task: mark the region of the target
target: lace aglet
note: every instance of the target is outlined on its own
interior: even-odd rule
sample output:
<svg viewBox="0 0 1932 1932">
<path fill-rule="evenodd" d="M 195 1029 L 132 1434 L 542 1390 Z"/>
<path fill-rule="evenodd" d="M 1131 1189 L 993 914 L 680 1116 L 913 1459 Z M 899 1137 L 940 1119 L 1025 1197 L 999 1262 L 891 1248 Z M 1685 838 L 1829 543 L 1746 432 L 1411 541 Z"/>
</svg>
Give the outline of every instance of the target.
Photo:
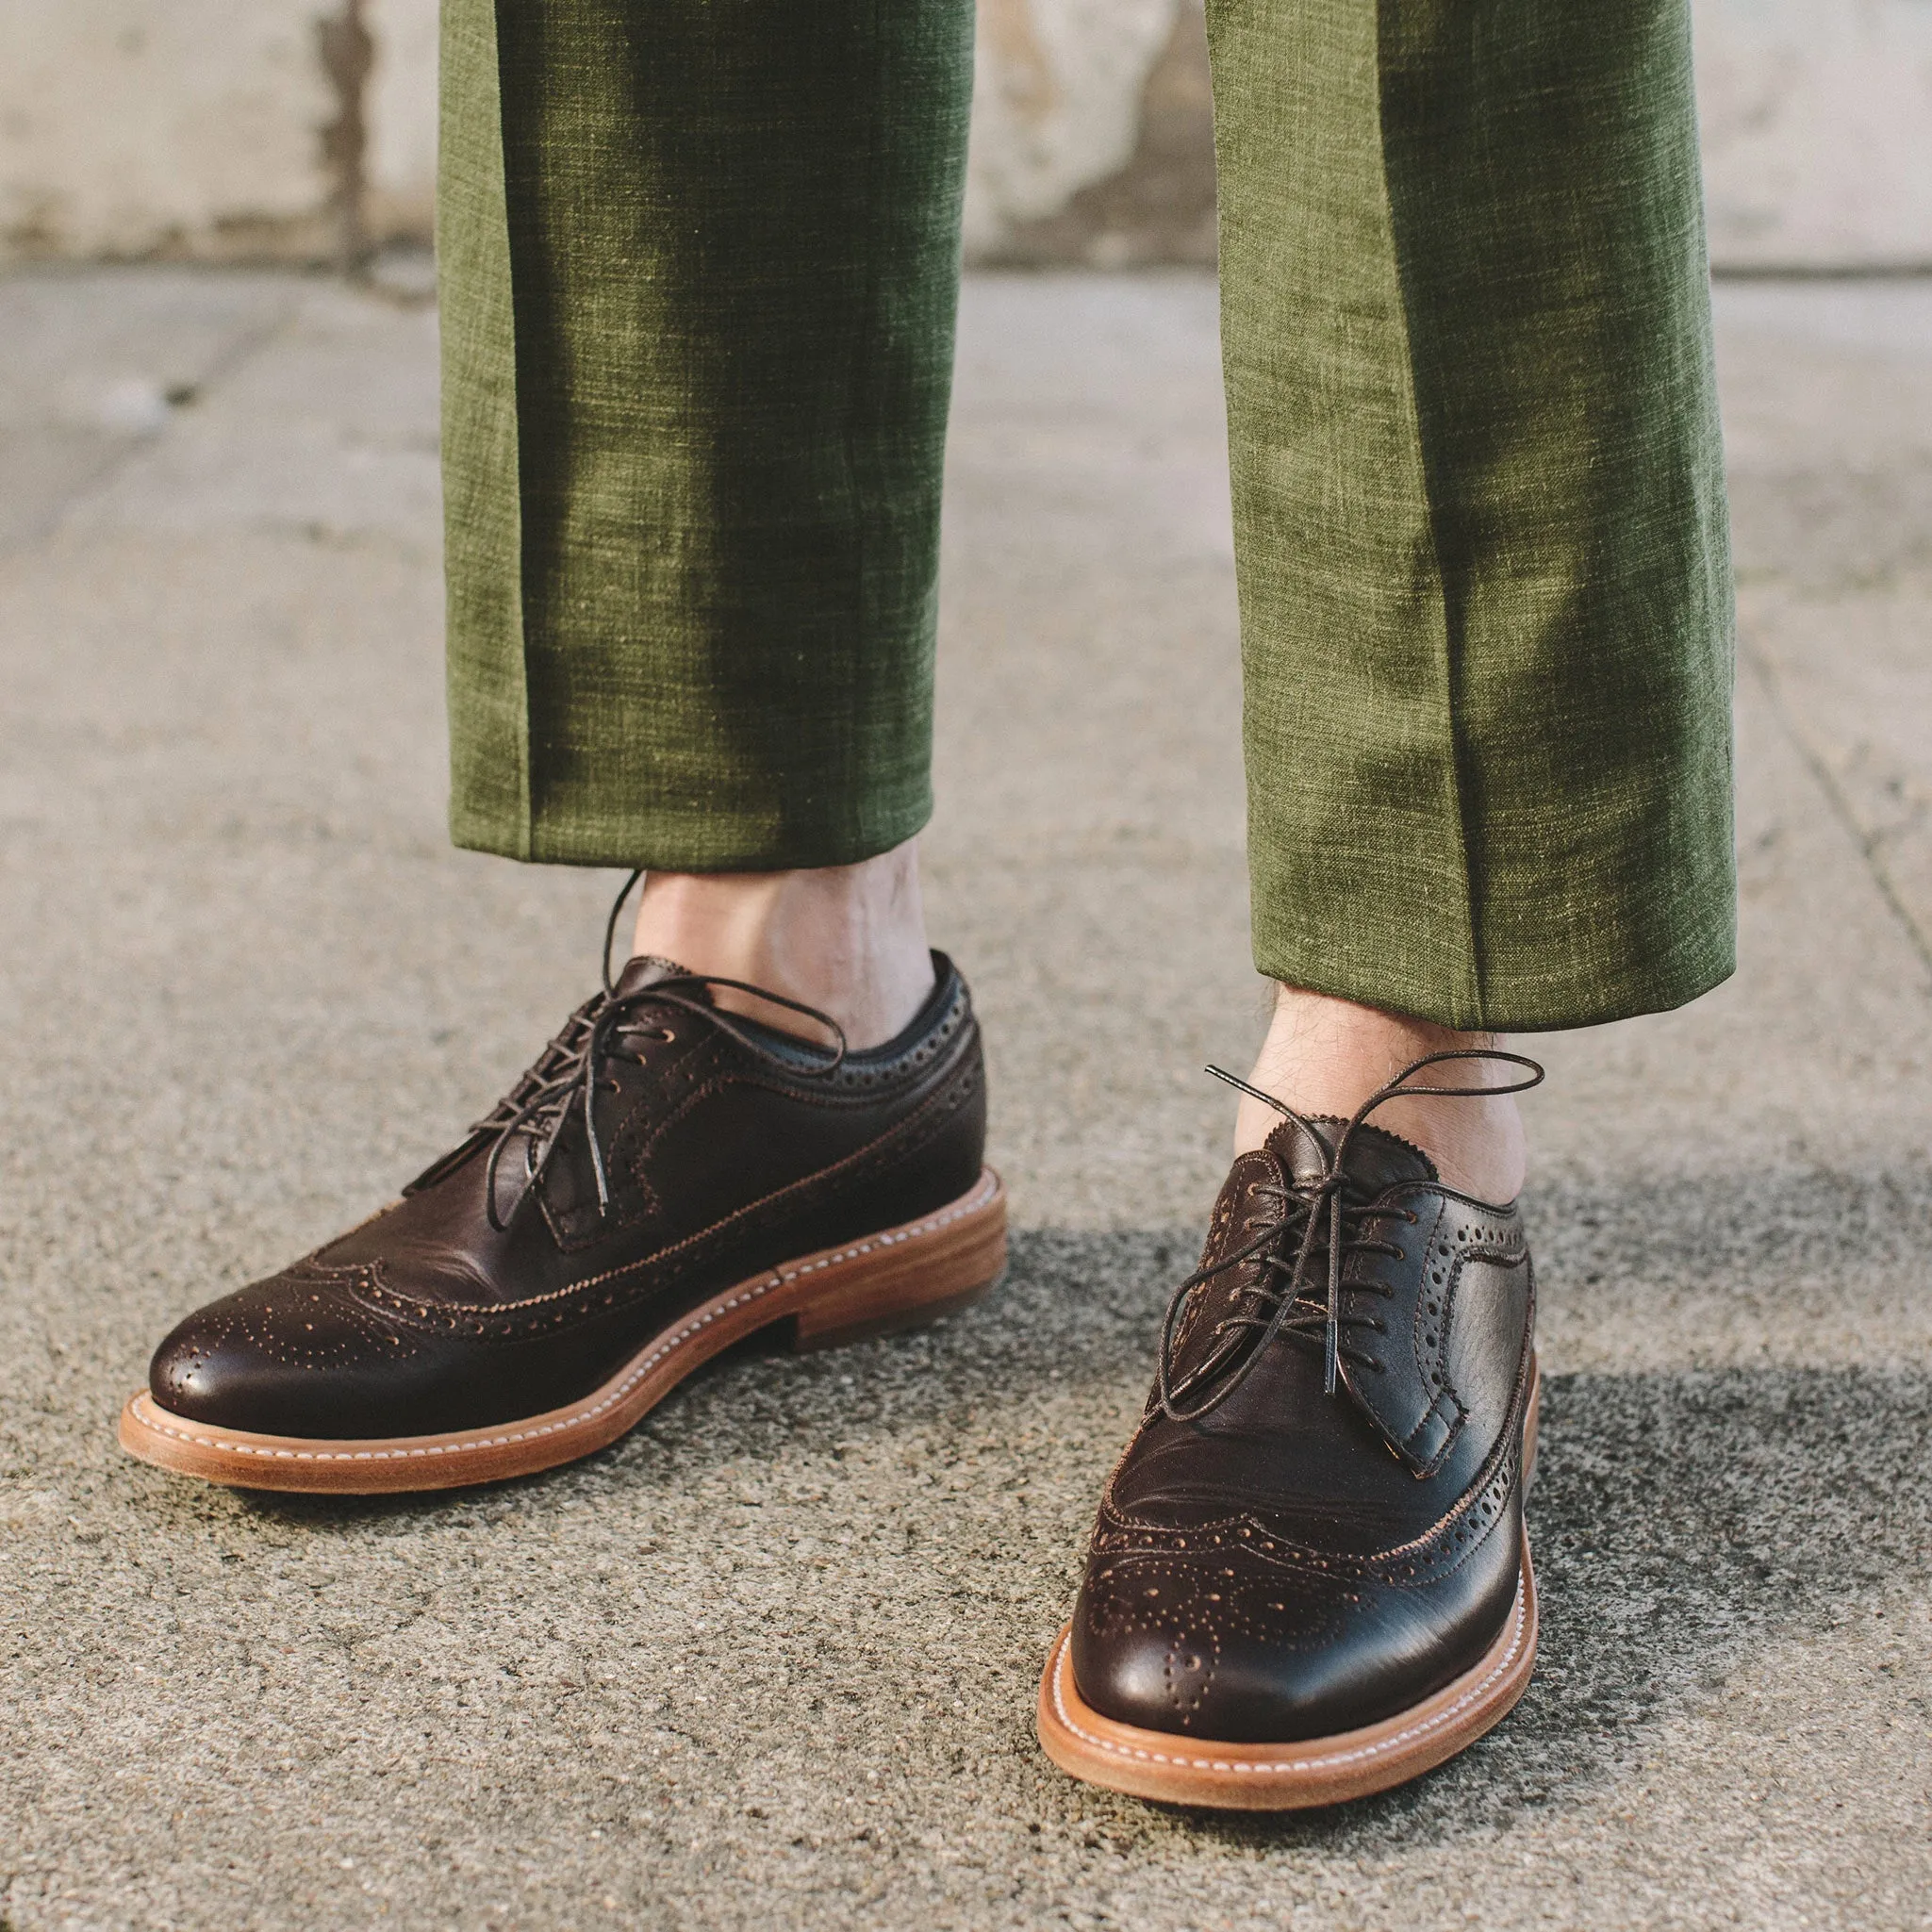
<svg viewBox="0 0 1932 1932">
<path fill-rule="evenodd" d="M 590 1119 L 586 1106 L 586 1138 L 599 1210 L 600 1218 L 607 1217 L 610 1204 L 606 1173 L 601 1146 L 595 1129 L 594 1121 Z"/>
<path fill-rule="evenodd" d="M 586 1046 L 585 1076 L 582 1091 L 586 1143 L 598 1201 L 600 1219 L 607 1218 L 610 1205 L 605 1165 L 595 1117 L 598 1036 L 594 1031 Z"/>
<path fill-rule="evenodd" d="M 1334 1331 L 1329 1329 L 1325 1349 L 1324 1391 L 1326 1395 L 1332 1396 L 1337 1389 L 1339 1369 L 1337 1341 Z"/>
<path fill-rule="evenodd" d="M 601 1147 L 592 1124 L 587 1134 L 593 1175 L 601 1217 L 607 1217 L 610 1204 L 606 1173 Z"/>
</svg>

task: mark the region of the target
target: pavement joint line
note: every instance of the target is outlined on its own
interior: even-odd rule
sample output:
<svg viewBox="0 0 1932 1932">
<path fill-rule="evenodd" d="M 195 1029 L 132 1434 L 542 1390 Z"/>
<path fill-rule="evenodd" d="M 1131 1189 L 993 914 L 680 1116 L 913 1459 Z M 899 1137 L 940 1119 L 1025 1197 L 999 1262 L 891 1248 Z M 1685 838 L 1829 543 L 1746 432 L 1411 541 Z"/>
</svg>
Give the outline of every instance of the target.
<svg viewBox="0 0 1932 1932">
<path fill-rule="evenodd" d="M 172 418 L 153 434 L 125 436 L 105 452 L 99 464 L 49 508 L 40 524 L 8 545 L 0 546 L 0 557 L 25 553 L 58 537 L 76 511 L 101 496 L 141 454 L 168 440 L 175 425 Z M 195 379 L 197 395 L 214 394 L 253 361 L 274 347 L 299 322 L 305 306 L 302 290 L 287 297 L 283 305 L 269 319 L 241 326 L 224 342 Z"/>
<path fill-rule="evenodd" d="M 1756 647 L 1741 639 L 1740 654 L 1757 677 L 1783 734 L 1825 797 L 1831 812 L 1853 841 L 1872 881 L 1925 972 L 1922 992 L 1932 1000 L 1932 941 L 1900 896 L 1880 853 L 1878 836 L 1862 828 L 1847 796 L 1826 762 L 1799 729 L 1786 703 L 1774 667 Z"/>
</svg>

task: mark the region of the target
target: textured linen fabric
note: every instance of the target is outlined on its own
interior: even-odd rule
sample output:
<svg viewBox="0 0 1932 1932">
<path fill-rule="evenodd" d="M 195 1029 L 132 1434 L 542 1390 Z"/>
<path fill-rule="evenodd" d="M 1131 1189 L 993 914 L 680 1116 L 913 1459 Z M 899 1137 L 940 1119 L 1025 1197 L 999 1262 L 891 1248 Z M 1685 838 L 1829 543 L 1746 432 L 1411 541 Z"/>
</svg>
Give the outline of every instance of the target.
<svg viewBox="0 0 1932 1932">
<path fill-rule="evenodd" d="M 1730 818 L 1730 590 L 1685 0 L 1209 0 L 1221 189 L 1223 321 L 1242 617 L 1256 966 L 1267 976 L 1470 1029 L 1569 1027 L 1682 1003 L 1731 970 L 1734 900 Z M 443 272 L 454 834 L 460 843 L 526 858 L 705 870 L 843 863 L 889 849 L 927 817 L 936 537 L 971 60 L 971 8 L 961 0 L 445 0 Z"/>
<path fill-rule="evenodd" d="M 437 219 L 441 370 L 441 455 L 445 537 L 447 669 L 452 756 L 452 831 L 456 842 L 523 858 L 532 857 L 530 693 L 525 662 L 517 371 L 494 8 L 489 0 L 444 0 L 441 11 L 439 159 Z"/>
<path fill-rule="evenodd" d="M 1686 7 L 1675 0 L 1210 0 L 1221 189 L 1223 331 L 1240 586 L 1255 961 L 1267 976 L 1464 1028 L 1527 1030 L 1590 1023 L 1682 1003 L 1732 970 L 1734 911 L 1730 763 L 1731 590 Z"/>
<path fill-rule="evenodd" d="M 535 860 L 704 870 L 854 862 L 903 841 L 931 816 L 930 741 L 940 477 L 949 387 L 972 51 L 968 0 L 445 0 L 441 284 L 451 343 L 445 365 L 454 834 L 458 843 Z"/>
</svg>

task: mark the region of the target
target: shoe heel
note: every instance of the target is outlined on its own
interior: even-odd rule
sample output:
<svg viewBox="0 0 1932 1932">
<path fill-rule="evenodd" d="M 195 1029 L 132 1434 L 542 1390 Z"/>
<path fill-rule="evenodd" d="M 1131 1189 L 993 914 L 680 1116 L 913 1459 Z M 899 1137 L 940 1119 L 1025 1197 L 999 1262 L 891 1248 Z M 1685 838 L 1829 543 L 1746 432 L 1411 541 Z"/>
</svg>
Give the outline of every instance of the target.
<svg viewBox="0 0 1932 1932">
<path fill-rule="evenodd" d="M 973 1204 L 939 1215 L 930 1232 L 916 1226 L 882 1239 L 877 1248 L 836 1264 L 822 1287 L 793 1316 L 792 1346 L 797 1352 L 812 1352 L 883 1334 L 926 1326 L 981 1298 L 996 1284 L 1006 1264 L 1005 1194 L 995 1179 L 989 1190 L 983 1181 L 966 1199 Z"/>
</svg>

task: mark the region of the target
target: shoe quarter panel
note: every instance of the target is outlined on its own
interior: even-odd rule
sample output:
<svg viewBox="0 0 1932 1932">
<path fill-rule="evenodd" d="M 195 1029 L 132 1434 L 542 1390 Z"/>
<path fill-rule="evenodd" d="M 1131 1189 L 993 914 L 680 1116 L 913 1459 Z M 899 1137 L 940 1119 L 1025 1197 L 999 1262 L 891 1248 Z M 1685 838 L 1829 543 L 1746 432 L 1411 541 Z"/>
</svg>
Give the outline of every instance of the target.
<svg viewBox="0 0 1932 1932">
<path fill-rule="evenodd" d="M 706 1046 L 662 1082 L 649 1081 L 610 1145 L 609 1167 L 625 1216 L 597 1219 L 586 1162 L 573 1162 L 569 1219 L 554 1239 L 572 1287 L 549 1318 L 568 1324 L 647 1307 L 663 1319 L 722 1282 L 938 1208 L 970 1187 L 980 1171 L 984 1137 L 984 1078 L 978 1031 L 962 983 L 946 1022 L 891 1060 L 863 1056 L 821 1088 L 751 1065 L 726 1042 Z M 531 1219 L 554 1232 L 560 1218 L 555 1196 L 545 1195 L 545 1215 Z"/>
<path fill-rule="evenodd" d="M 1457 1252 L 1449 1277 L 1443 1354 L 1444 1373 L 1466 1412 L 1466 1441 L 1455 1459 L 1474 1477 L 1514 1417 L 1533 1335 L 1534 1309 L 1533 1268 L 1520 1215 L 1512 1210 L 1505 1214 L 1469 1203 L 1452 1200 L 1446 1219 L 1455 1232 Z"/>
<path fill-rule="evenodd" d="M 1351 1259 L 1343 1295 L 1344 1314 L 1378 1324 L 1367 1362 L 1344 1362 L 1344 1379 L 1390 1448 L 1413 1475 L 1427 1475 L 1438 1468 L 1463 1423 L 1463 1408 L 1444 1366 L 1445 1319 L 1455 1246 L 1445 1225 L 1449 1217 L 1445 1197 L 1433 1188 L 1413 1188 L 1383 1196 L 1384 1204 L 1405 1212 L 1410 1219 L 1385 1221 L 1395 1253 L 1357 1252 Z"/>
<path fill-rule="evenodd" d="M 836 1164 L 846 1162 L 890 1133 L 902 1117 L 903 1106 L 891 1107 L 873 1095 L 804 1092 L 758 1072 L 722 1068 L 682 1098 L 675 1111 L 643 1125 L 626 1152 L 640 1196 L 648 1194 L 652 1217 L 669 1240 L 693 1235 L 749 1204 L 793 1188 Z"/>
<path fill-rule="evenodd" d="M 599 1115 L 611 1197 L 607 1208 L 597 1199 L 580 1122 L 571 1122 L 571 1159 L 553 1162 L 541 1188 L 544 1216 L 559 1247 L 570 1255 L 606 1247 L 619 1232 L 633 1256 L 691 1239 L 749 1206 L 788 1191 L 903 1130 L 923 1100 L 962 1072 L 961 1063 L 975 1052 L 978 1036 L 962 983 L 938 1030 L 900 1055 L 882 1063 L 861 1055 L 831 1081 L 788 1078 L 751 1059 L 725 1037 L 701 1038 L 681 1049 L 652 1051 L 647 1065 L 618 1064 L 616 1102 Z M 978 1148 L 960 1189 L 972 1184 Z"/>
<path fill-rule="evenodd" d="M 1365 1318 L 1375 1312 L 1377 1296 L 1386 1331 L 1375 1352 L 1379 1368 L 1346 1367 L 1346 1379 L 1389 1446 L 1414 1475 L 1434 1477 L 1454 1467 L 1473 1475 L 1488 1455 L 1510 1408 L 1528 1315 L 1527 1254 L 1519 1217 L 1436 1187 L 1408 1190 L 1393 1198 L 1414 1217 L 1412 1225 L 1395 1224 L 1397 1255 L 1363 1254 L 1351 1270 L 1344 1304 Z"/>
</svg>

